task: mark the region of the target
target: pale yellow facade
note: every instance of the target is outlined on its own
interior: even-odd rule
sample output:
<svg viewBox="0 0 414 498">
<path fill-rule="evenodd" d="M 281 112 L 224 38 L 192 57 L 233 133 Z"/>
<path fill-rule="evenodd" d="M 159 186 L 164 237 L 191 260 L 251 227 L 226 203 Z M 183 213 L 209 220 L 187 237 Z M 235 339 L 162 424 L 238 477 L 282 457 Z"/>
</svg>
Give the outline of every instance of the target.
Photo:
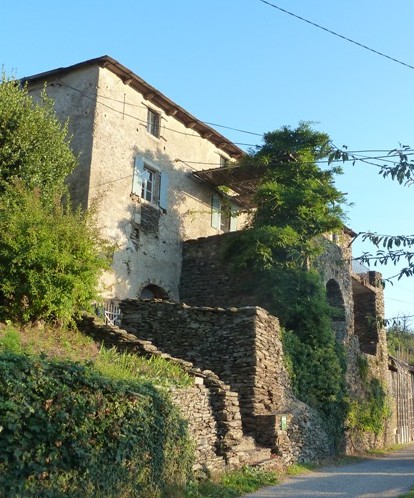
<svg viewBox="0 0 414 498">
<path fill-rule="evenodd" d="M 221 162 L 235 156 L 233 148 L 228 155 L 225 146 L 220 148 L 189 125 L 176 118 L 174 110 L 164 108 L 156 103 L 152 93 L 145 95 L 132 86 L 129 80 L 121 77 L 99 59 L 97 63 L 87 63 L 29 78 L 29 87 L 35 95 L 47 81 L 47 94 L 54 100 L 57 113 L 64 120 L 68 119 L 73 148 L 79 156 L 79 166 L 71 178 L 74 200 L 88 207 L 97 203 L 99 222 L 103 236 L 115 246 L 113 269 L 102 281 L 105 297 L 120 299 L 138 297 L 147 285 L 155 285 L 164 290 L 170 299 L 178 300 L 181 265 L 181 245 L 183 240 L 221 233 L 220 227 L 212 227 L 212 198 L 219 195 L 212 187 L 193 178 L 192 172 L 219 167 Z M 164 205 L 157 199 L 149 201 L 142 198 L 141 183 L 137 184 L 137 163 L 149 168 L 158 184 L 164 188 Z M 148 109 L 159 117 L 159 137 L 148 131 Z M 231 229 L 239 228 L 243 220 L 232 218 Z"/>
</svg>

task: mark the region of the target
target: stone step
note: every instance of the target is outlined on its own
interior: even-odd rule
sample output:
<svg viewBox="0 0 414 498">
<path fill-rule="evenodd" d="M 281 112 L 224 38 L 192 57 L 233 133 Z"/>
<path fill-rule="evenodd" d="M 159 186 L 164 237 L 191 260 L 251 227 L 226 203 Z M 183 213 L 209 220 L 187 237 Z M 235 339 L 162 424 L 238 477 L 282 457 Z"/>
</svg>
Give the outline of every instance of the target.
<svg viewBox="0 0 414 498">
<path fill-rule="evenodd" d="M 259 465 L 261 462 L 266 461 L 271 459 L 271 451 L 269 448 L 257 447 L 254 449 L 238 453 L 239 458 L 241 463 L 254 466 Z"/>
<path fill-rule="evenodd" d="M 257 445 L 256 444 L 254 438 L 250 436 L 243 436 L 239 444 L 238 444 L 233 448 L 237 452 L 244 452 L 256 450 Z"/>
</svg>

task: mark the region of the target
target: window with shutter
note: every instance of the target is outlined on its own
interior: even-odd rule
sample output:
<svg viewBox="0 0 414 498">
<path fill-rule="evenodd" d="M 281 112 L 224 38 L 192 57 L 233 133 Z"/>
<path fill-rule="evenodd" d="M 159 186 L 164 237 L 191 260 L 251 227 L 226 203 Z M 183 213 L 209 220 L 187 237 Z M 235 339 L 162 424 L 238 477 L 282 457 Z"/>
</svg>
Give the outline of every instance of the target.
<svg viewBox="0 0 414 498">
<path fill-rule="evenodd" d="M 213 195 L 211 199 L 211 226 L 223 232 L 236 231 L 237 229 L 237 210 L 235 206 L 231 205 L 227 202 L 223 202 L 218 195 Z"/>
<path fill-rule="evenodd" d="M 165 173 L 161 173 L 155 165 L 140 156 L 135 157 L 132 187 L 132 193 L 140 197 L 151 204 L 158 205 L 165 211 L 168 206 L 168 184 L 169 186 L 168 175 Z"/>
</svg>

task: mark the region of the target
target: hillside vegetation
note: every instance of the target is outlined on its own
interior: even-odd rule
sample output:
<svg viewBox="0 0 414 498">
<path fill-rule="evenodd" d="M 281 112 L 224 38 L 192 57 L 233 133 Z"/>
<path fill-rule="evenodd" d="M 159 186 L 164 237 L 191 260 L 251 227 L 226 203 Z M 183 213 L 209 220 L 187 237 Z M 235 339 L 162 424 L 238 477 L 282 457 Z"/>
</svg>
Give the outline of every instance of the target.
<svg viewBox="0 0 414 498">
<path fill-rule="evenodd" d="M 9 325 L 3 326 L 0 335 L 0 496 L 27 497 L 141 497 L 162 496 L 163 490 L 186 482 L 191 475 L 192 449 L 185 423 L 171 403 L 165 390 L 155 386 L 186 386 L 191 380 L 185 373 L 162 359 L 150 361 L 109 350 L 98 350 L 92 341 L 74 332 L 70 334 L 55 329 L 27 328 L 21 332 Z"/>
</svg>

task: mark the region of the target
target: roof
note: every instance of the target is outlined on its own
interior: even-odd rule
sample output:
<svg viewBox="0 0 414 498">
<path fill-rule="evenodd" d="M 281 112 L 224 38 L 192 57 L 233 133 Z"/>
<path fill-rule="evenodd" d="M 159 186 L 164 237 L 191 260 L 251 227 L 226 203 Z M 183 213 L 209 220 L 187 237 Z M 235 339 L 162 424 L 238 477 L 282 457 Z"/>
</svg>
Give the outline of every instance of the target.
<svg viewBox="0 0 414 498">
<path fill-rule="evenodd" d="M 53 77 L 65 74 L 91 66 L 97 65 L 101 67 L 109 70 L 121 78 L 123 82 L 143 94 L 145 98 L 164 110 L 166 114 L 172 116 L 189 128 L 197 132 L 203 137 L 225 152 L 232 158 L 237 158 L 244 155 L 244 151 L 218 132 L 192 115 L 134 73 L 111 57 L 105 55 L 101 57 L 88 60 L 71 66 L 59 68 L 27 77 L 21 79 L 23 83 L 33 84 L 37 82 L 42 82 Z"/>
</svg>

